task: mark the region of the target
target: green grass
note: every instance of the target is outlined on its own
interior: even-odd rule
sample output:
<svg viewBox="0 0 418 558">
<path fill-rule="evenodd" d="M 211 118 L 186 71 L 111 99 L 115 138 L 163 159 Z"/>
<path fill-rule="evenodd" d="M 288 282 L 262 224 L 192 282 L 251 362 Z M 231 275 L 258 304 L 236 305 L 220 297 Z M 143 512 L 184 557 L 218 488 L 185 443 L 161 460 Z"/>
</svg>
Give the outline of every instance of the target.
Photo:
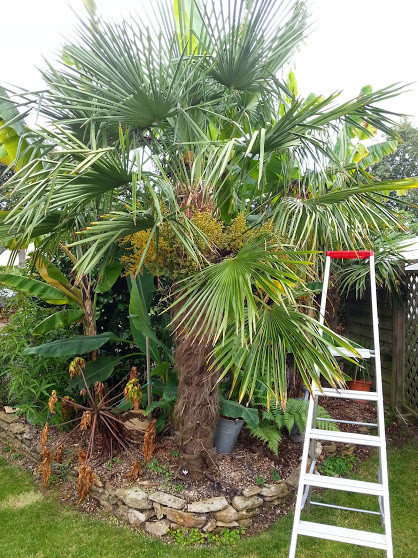
<svg viewBox="0 0 418 558">
<path fill-rule="evenodd" d="M 167 545 L 133 530 L 79 514 L 68 507 L 62 506 L 53 496 L 42 494 L 30 475 L 12 466 L 4 459 L 0 459 L 0 557 L 5 558 L 68 558 L 72 557 L 141 558 L 174 557 L 271 558 L 287 558 L 292 522 L 292 515 L 284 516 L 268 531 L 255 537 L 242 539 L 234 548 L 184 548 L 174 545 Z M 389 451 L 389 461 L 392 521 L 394 536 L 395 558 L 412 558 L 418 555 L 418 544 L 416 534 L 416 518 L 417 502 L 416 479 L 417 448 L 410 443 Z M 298 558 L 366 558 L 383 557 L 385 552 L 348 545 L 301 537 L 298 547 Z M 315 507 L 310 520 L 379 531 L 380 523 L 377 517 Z M 377 509 L 372 497 L 370 502 L 366 496 L 335 492 L 320 494 L 321 498 L 334 504 L 337 493 L 341 505 L 359 508 L 369 506 L 373 509 Z M 378 459 L 374 456 L 361 466 L 362 478 L 373 478 Z"/>
</svg>

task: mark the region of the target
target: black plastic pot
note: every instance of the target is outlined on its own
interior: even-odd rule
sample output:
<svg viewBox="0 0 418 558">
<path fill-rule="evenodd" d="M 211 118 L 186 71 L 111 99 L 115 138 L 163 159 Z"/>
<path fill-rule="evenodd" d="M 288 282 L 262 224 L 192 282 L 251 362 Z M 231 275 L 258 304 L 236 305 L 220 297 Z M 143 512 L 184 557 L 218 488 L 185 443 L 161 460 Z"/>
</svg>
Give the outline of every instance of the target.
<svg viewBox="0 0 418 558">
<path fill-rule="evenodd" d="M 244 423 L 243 419 L 220 418 L 218 424 L 215 436 L 215 444 L 217 453 L 224 454 L 231 454 L 238 437 Z"/>
</svg>

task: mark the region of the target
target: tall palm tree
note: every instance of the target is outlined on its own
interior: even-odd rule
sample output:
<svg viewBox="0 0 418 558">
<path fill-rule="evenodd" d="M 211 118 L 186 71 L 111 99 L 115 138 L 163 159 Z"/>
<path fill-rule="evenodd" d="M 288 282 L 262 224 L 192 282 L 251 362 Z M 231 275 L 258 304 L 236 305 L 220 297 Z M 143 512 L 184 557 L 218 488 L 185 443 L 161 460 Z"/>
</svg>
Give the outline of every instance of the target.
<svg viewBox="0 0 418 558">
<path fill-rule="evenodd" d="M 267 401 L 286 402 L 286 354 L 291 353 L 304 381 L 319 380 L 318 371 L 335 386 L 344 380 L 328 346 L 347 346 L 345 341 L 329 330 L 323 338 L 307 301 L 312 300 L 311 283 L 319 260 L 313 250 L 369 246 L 371 232 L 400 224 L 379 192 L 410 187 L 413 181 L 400 181 L 396 184 L 373 184 L 355 154 L 347 161 L 347 133 L 371 137 L 376 129 L 392 135 L 390 115 L 377 104 L 400 92 L 396 85 L 374 92 L 367 88 L 355 99 L 338 105 L 338 96 L 298 98 L 293 74 L 287 74 L 286 66 L 308 31 L 308 15 L 305 2 L 269 0 L 210 2 L 180 0 L 158 3 L 149 27 L 138 19 L 116 23 L 101 21 L 90 1 L 88 22 L 80 21 L 77 44 L 65 47 L 64 57 L 42 72 L 47 88 L 35 97 L 26 94 L 21 103 L 38 110 L 45 124 L 25 133 L 14 162 L 27 157 L 5 188 L 21 200 L 3 220 L 3 237 L 22 245 L 43 231 L 37 245 L 42 253 L 52 252 L 59 243 L 80 251 L 76 267 L 80 278 L 122 256 L 129 238 L 137 241 L 134 273 L 140 273 L 146 264 L 155 275 L 169 275 L 175 287 L 172 314 L 176 340 L 176 369 L 179 376 L 178 400 L 175 415 L 180 432 L 182 468 L 192 475 L 207 471 L 214 463 L 214 432 L 219 412 L 218 381 L 228 373 L 239 390 L 239 399 L 250 397 L 258 379 L 267 386 Z"/>
</svg>

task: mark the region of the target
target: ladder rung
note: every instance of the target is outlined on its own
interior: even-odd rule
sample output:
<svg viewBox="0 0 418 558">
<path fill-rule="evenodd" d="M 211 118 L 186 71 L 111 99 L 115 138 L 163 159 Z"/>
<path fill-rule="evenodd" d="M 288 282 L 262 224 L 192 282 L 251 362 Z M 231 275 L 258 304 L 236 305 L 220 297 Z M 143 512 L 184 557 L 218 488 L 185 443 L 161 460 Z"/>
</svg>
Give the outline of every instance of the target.
<svg viewBox="0 0 418 558">
<path fill-rule="evenodd" d="M 339 442 L 350 444 L 363 445 L 379 447 L 381 446 L 381 441 L 379 436 L 377 436 L 362 434 L 346 432 L 339 432 L 317 429 L 312 429 L 310 432 L 310 438 L 312 439 Z"/>
<path fill-rule="evenodd" d="M 308 536 L 330 540 L 343 542 L 351 544 L 386 550 L 387 546 L 387 540 L 385 535 L 376 533 L 345 528 L 304 521 L 300 521 L 298 529 L 298 534 Z"/>
<path fill-rule="evenodd" d="M 321 392 L 317 387 L 314 391 L 314 395 L 330 397 L 337 398 L 352 399 L 372 401 L 378 401 L 378 396 L 377 392 L 371 392 L 352 390 L 348 390 L 342 389 L 338 390 L 334 388 L 324 388 Z"/>
<path fill-rule="evenodd" d="M 361 348 L 355 350 L 356 352 L 351 351 L 341 347 L 336 348 L 338 349 L 330 349 L 331 354 L 334 356 L 342 356 L 342 355 L 354 358 L 358 358 L 360 354 L 360 356 L 365 359 L 372 358 L 375 356 L 375 351 L 373 350 Z"/>
<path fill-rule="evenodd" d="M 306 474 L 304 478 L 304 484 L 316 487 L 359 493 L 364 494 L 369 494 L 377 496 L 383 496 L 384 493 L 382 484 L 361 481 L 350 479 L 311 474 Z"/>
<path fill-rule="evenodd" d="M 380 512 L 369 510 L 353 508 L 343 506 L 339 506 L 321 502 L 317 502 L 311 501 L 310 504 L 313 505 L 337 509 L 348 511 L 358 512 L 363 513 L 376 515 L 381 516 L 381 512 Z"/>
<path fill-rule="evenodd" d="M 350 421 L 338 419 L 320 418 L 317 417 L 316 420 L 317 422 L 321 421 L 326 422 L 339 423 L 355 425 L 360 426 L 374 427 L 378 427 L 378 424 L 374 423 L 358 422 L 354 421 Z"/>
</svg>

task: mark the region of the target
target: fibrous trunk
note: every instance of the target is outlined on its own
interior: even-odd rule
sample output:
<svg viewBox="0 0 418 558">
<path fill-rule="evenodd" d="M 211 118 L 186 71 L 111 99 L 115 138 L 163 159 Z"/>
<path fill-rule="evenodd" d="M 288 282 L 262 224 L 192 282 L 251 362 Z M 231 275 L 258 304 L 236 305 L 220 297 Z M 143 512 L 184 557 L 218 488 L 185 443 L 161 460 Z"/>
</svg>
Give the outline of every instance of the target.
<svg viewBox="0 0 418 558">
<path fill-rule="evenodd" d="M 177 348 L 175 358 L 175 364 L 179 379 L 177 403 L 174 412 L 174 419 L 180 435 L 180 473 L 194 479 L 207 475 L 215 466 L 216 450 L 214 446 L 214 438 L 219 415 L 219 395 L 216 383 L 217 375 L 212 372 L 208 372 L 208 359 L 211 348 L 209 343 L 182 332 L 177 337 Z"/>
</svg>

